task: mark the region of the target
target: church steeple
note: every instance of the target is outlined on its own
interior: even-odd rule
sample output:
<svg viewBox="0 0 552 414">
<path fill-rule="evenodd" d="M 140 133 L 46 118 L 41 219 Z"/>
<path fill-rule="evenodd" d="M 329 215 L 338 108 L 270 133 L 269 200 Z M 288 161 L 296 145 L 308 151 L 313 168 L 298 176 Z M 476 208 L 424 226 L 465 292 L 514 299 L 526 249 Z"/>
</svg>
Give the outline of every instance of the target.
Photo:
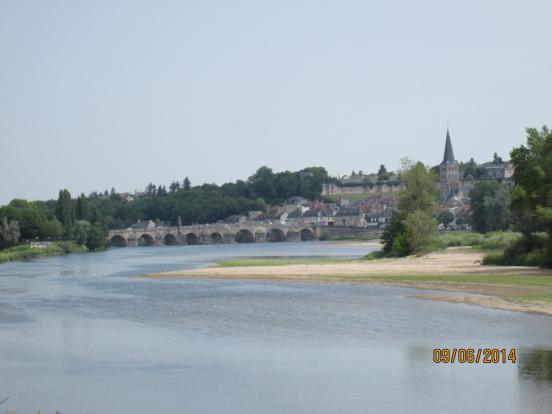
<svg viewBox="0 0 552 414">
<path fill-rule="evenodd" d="M 450 135 L 448 128 L 447 127 L 446 141 L 444 154 L 443 163 L 451 163 L 455 162 L 455 160 L 452 147 Z"/>
</svg>

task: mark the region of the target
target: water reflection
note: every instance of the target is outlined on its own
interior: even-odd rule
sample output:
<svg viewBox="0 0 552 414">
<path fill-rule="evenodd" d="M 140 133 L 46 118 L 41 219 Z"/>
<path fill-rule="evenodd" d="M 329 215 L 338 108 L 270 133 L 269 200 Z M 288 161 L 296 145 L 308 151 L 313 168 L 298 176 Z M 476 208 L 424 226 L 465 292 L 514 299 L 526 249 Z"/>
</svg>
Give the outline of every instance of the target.
<svg viewBox="0 0 552 414">
<path fill-rule="evenodd" d="M 539 349 L 526 349 L 520 351 L 519 360 L 519 375 L 525 379 L 530 379 L 539 382 L 547 382 L 552 383 L 552 349 L 545 350 Z"/>
</svg>

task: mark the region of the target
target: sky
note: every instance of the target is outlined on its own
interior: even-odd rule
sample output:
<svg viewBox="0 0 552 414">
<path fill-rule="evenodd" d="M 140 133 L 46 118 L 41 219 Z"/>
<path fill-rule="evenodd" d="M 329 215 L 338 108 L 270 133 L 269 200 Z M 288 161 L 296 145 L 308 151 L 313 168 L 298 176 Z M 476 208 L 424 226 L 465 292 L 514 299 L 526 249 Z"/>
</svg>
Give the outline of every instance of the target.
<svg viewBox="0 0 552 414">
<path fill-rule="evenodd" d="M 263 164 L 280 171 L 323 165 L 332 175 L 350 173 L 353 169 L 371 172 L 383 164 L 395 170 L 404 156 L 435 166 L 442 160 L 448 122 L 456 159 L 486 161 L 496 152 L 507 159 L 510 149 L 525 142 L 525 128 L 552 125 L 552 56 L 550 52 L 552 1 L 467 0 L 457 1 L 159 1 L 54 1 L 0 0 L 0 205 L 14 198 L 55 199 L 60 188 L 68 188 L 74 195 L 113 188 L 120 192 L 141 189 L 149 182 L 165 185 L 188 176 L 193 184 L 220 183 L 248 178 Z"/>
</svg>

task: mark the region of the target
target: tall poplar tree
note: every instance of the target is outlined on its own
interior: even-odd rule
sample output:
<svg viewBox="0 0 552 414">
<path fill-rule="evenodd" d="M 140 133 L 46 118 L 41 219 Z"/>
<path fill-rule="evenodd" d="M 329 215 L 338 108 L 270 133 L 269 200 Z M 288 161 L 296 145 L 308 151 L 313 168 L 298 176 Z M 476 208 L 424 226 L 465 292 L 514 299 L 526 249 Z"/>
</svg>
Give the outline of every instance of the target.
<svg viewBox="0 0 552 414">
<path fill-rule="evenodd" d="M 73 204 L 70 192 L 66 189 L 59 191 L 58 201 L 56 211 L 56 216 L 65 228 L 65 232 L 68 234 L 73 226 L 75 219 L 75 213 Z"/>
</svg>

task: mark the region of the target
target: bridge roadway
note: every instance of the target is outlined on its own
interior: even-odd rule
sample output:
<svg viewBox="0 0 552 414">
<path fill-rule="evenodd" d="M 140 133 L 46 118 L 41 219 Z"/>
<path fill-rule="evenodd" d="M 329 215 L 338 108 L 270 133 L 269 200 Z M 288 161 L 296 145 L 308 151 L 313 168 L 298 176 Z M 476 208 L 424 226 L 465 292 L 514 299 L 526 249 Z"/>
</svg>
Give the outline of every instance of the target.
<svg viewBox="0 0 552 414">
<path fill-rule="evenodd" d="M 159 245 L 184 245 L 230 243 L 247 243 L 271 241 L 292 241 L 311 240 L 320 238 L 321 230 L 319 226 L 284 224 L 265 224 L 244 223 L 240 224 L 209 224 L 186 226 L 162 226 L 142 229 L 134 228 L 111 230 L 107 235 L 113 246 L 133 246 L 144 245 L 148 246 Z"/>
</svg>

